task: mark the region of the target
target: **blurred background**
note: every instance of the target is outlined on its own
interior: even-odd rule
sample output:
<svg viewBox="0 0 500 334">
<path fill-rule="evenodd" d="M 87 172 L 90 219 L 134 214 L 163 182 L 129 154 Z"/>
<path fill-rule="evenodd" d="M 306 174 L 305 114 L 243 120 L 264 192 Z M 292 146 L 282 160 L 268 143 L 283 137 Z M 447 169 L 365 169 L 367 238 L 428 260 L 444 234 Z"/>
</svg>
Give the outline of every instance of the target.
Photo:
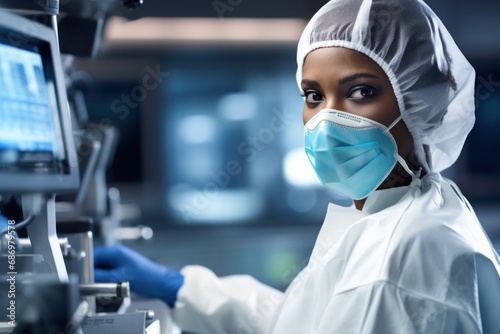
<svg viewBox="0 0 500 334">
<path fill-rule="evenodd" d="M 121 190 L 121 214 L 124 225 L 144 224 L 153 227 L 154 237 L 148 241 L 129 241 L 125 243 L 162 263 L 175 267 L 191 264 L 200 264 L 210 267 L 219 275 L 246 273 L 282 290 L 307 262 L 329 202 L 350 205 L 345 199 L 337 197 L 318 183 L 303 151 L 302 101 L 295 82 L 295 49 L 301 32 L 307 21 L 326 1 L 245 0 L 183 1 L 145 0 L 142 6 L 131 12 L 120 7 L 110 10 L 103 29 L 103 36 L 94 58 L 78 57 L 74 59 L 71 80 L 85 102 L 89 119 L 103 126 L 112 125 L 119 130 L 119 140 L 107 176 L 108 184 Z M 472 203 L 485 229 L 495 244 L 500 244 L 500 81 L 500 2 L 492 0 L 463 1 L 428 0 L 429 4 L 443 21 L 461 49 L 477 71 L 476 95 L 477 121 L 459 161 L 444 174 L 455 181 Z"/>
</svg>

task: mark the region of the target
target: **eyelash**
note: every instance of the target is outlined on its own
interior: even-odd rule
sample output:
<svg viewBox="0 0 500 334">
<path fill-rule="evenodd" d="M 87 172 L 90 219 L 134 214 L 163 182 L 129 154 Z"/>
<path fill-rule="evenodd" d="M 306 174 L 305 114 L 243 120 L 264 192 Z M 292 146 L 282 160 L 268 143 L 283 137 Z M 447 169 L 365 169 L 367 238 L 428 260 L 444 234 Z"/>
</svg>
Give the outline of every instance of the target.
<svg viewBox="0 0 500 334">
<path fill-rule="evenodd" d="M 365 100 L 370 99 L 376 96 L 377 96 L 377 89 L 373 87 L 366 85 L 362 85 L 364 86 L 358 86 L 354 87 L 348 92 L 347 97 L 356 100 Z M 360 98 L 352 98 L 352 95 L 357 91 L 368 91 L 370 95 L 368 96 L 364 96 Z"/>
<path fill-rule="evenodd" d="M 306 103 L 311 104 L 317 104 L 321 101 L 313 102 L 311 102 L 307 101 L 309 95 L 312 94 L 320 95 L 321 97 L 321 94 L 314 90 L 306 90 L 301 96 L 304 98 Z"/>
<path fill-rule="evenodd" d="M 375 88 L 367 85 L 364 85 L 360 86 L 356 86 L 350 89 L 347 94 L 346 98 L 361 102 L 363 102 L 373 98 L 378 95 L 378 90 Z M 307 100 L 309 95 L 312 94 L 318 95 L 322 97 L 323 99 L 323 97 L 318 91 L 310 89 L 311 90 L 305 90 L 305 91 L 301 96 L 306 100 L 304 101 L 308 104 L 313 105 L 319 104 L 322 100 L 308 101 Z M 354 93 L 358 91 L 364 91 L 369 93 L 369 96 L 365 96 L 353 98 Z"/>
</svg>

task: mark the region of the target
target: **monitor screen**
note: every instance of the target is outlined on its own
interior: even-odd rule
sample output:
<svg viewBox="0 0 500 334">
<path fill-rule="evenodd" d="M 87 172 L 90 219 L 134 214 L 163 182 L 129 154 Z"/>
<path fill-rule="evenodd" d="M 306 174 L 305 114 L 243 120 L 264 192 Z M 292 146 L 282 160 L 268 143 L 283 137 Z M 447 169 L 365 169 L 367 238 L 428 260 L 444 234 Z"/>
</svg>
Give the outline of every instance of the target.
<svg viewBox="0 0 500 334">
<path fill-rule="evenodd" d="M 0 120 L 0 164 L 11 164 L 20 168 L 27 165 L 40 162 L 52 163 L 64 158 L 65 154 L 57 110 L 54 83 L 46 80 L 43 70 L 43 65 L 41 55 L 35 51 L 20 49 L 0 42 Z"/>
<path fill-rule="evenodd" d="M 77 185 L 77 166 L 71 132 L 63 72 L 54 31 L 49 28 L 15 15 L 0 11 L 0 193 L 52 192 L 74 189 Z"/>
</svg>

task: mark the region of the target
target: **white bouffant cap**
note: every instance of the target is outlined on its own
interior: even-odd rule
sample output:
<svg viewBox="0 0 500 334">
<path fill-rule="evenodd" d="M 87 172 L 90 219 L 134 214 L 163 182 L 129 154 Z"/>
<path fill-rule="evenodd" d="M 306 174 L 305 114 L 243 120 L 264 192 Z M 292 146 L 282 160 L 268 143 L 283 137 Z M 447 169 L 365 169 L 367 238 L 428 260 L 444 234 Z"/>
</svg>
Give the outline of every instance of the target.
<svg viewBox="0 0 500 334">
<path fill-rule="evenodd" d="M 439 172 L 451 166 L 459 156 L 466 138 L 474 123 L 474 89 L 475 73 L 436 14 L 421 0 L 333 0 L 324 5 L 314 16 L 306 27 L 299 42 L 297 56 L 298 67 L 297 80 L 299 87 L 302 79 L 302 69 L 306 56 L 315 49 L 327 47 L 345 47 L 365 54 L 377 63 L 386 73 L 391 83 L 397 99 L 402 118 L 414 139 L 415 151 L 424 168 L 429 172 Z"/>
</svg>

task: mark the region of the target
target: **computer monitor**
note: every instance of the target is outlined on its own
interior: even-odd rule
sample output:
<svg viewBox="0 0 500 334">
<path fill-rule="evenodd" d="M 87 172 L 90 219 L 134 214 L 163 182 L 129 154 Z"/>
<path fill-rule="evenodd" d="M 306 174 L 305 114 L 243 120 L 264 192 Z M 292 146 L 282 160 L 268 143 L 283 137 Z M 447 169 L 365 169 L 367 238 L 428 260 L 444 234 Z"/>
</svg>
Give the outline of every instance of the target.
<svg viewBox="0 0 500 334">
<path fill-rule="evenodd" d="M 58 45 L 55 30 L 23 17 L 0 10 L 0 194 L 58 193 L 76 190 L 78 186 L 78 166 L 72 134 L 65 84 Z"/>
</svg>

